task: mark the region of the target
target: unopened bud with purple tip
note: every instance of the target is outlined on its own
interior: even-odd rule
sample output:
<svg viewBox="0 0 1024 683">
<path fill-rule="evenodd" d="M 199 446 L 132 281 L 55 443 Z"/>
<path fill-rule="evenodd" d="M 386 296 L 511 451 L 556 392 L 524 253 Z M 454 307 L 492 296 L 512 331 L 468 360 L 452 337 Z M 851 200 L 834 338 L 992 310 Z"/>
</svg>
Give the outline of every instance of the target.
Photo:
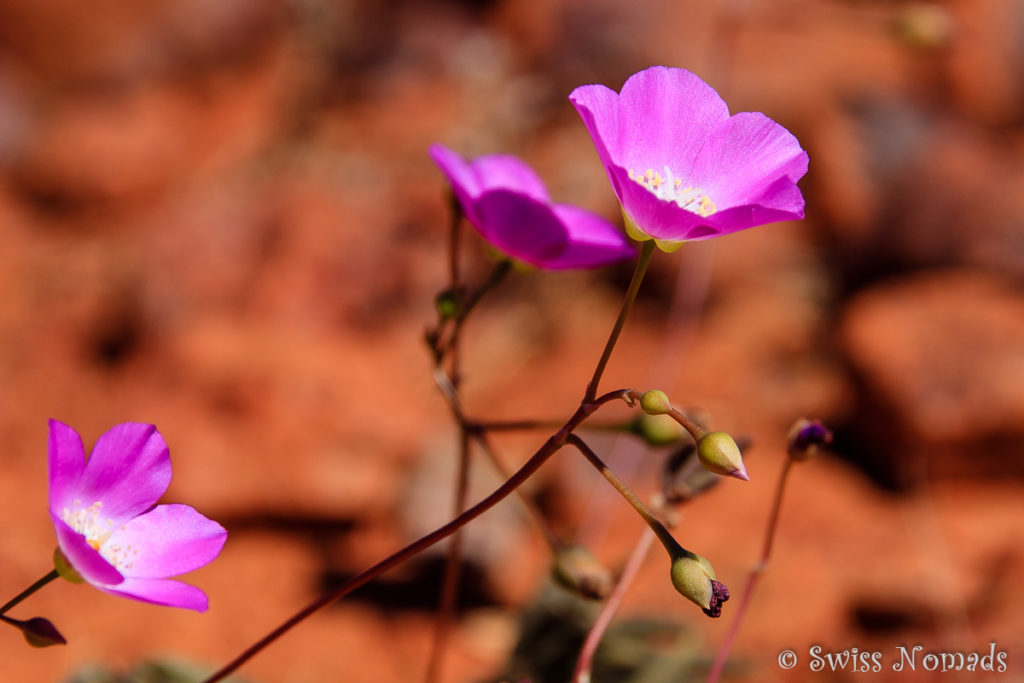
<svg viewBox="0 0 1024 683">
<path fill-rule="evenodd" d="M 722 604 L 731 597 L 728 588 L 717 580 L 715 571 L 709 561 L 703 557 L 687 551 L 685 554 L 680 554 L 673 559 L 671 570 L 671 579 L 674 587 L 682 595 L 700 607 L 707 616 L 714 618 L 721 616 Z"/>
<path fill-rule="evenodd" d="M 728 433 L 718 431 L 705 434 L 698 440 L 697 447 L 698 456 L 702 465 L 708 470 L 717 474 L 734 477 L 746 481 L 750 480 L 743 463 L 741 452 L 735 441 Z"/>
<path fill-rule="evenodd" d="M 787 441 L 787 451 L 791 459 L 800 462 L 805 461 L 816 455 L 820 448 L 829 446 L 832 442 L 833 437 L 832 432 L 819 421 L 801 418 L 794 424 L 789 433 Z"/>
</svg>

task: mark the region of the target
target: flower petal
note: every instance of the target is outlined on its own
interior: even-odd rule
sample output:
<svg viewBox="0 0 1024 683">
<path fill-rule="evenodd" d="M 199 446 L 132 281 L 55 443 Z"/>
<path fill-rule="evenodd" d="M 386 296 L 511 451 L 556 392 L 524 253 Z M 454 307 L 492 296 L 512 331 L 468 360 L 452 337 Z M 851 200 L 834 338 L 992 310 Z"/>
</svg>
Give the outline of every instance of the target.
<svg viewBox="0 0 1024 683">
<path fill-rule="evenodd" d="M 763 196 L 765 188 L 785 177 L 794 185 L 808 170 L 808 157 L 796 138 L 783 127 L 763 114 L 747 112 L 738 114 L 723 122 L 709 135 L 697 155 L 686 183 L 700 188 L 712 197 L 720 210 L 745 204 L 757 203 Z M 789 205 L 789 210 L 802 210 L 803 201 L 801 196 L 798 207 Z"/>
<path fill-rule="evenodd" d="M 123 575 L 91 546 L 87 542 L 84 536 L 76 532 L 62 520 L 51 513 L 60 549 L 73 568 L 89 583 L 98 587 L 120 584 L 124 579 Z"/>
<path fill-rule="evenodd" d="M 593 139 L 603 164 L 614 163 L 641 174 L 649 168 L 661 172 L 666 165 L 677 174 L 685 172 L 708 133 L 729 116 L 728 108 L 717 92 L 693 73 L 683 69 L 652 67 L 631 76 L 625 83 L 619 95 L 599 84 L 578 87 L 570 96 Z"/>
<path fill-rule="evenodd" d="M 207 518 L 189 506 L 178 504 L 158 506 L 146 513 L 132 519 L 114 533 L 106 545 L 119 547 L 119 552 L 126 554 L 126 562 L 122 565 L 128 578 L 163 578 L 188 572 L 207 564 L 216 558 L 225 543 L 227 532 L 220 524 Z"/>
<path fill-rule="evenodd" d="M 152 507 L 168 487 L 172 476 L 168 448 L 163 438 L 153 425 L 138 423 L 126 423 L 117 425 L 101 436 L 94 447 L 79 481 L 79 498 L 86 507 L 96 501 L 102 501 L 102 515 L 119 525 Z"/>
<path fill-rule="evenodd" d="M 101 590 L 119 596 L 160 605 L 190 609 L 200 612 L 205 612 L 208 608 L 208 598 L 202 590 L 194 586 L 176 580 L 166 579 L 127 577 L 125 581 L 115 587 L 109 586 L 98 586 Z"/>
<path fill-rule="evenodd" d="M 484 193 L 477 203 L 479 223 L 474 225 L 485 239 L 509 256 L 538 267 L 545 267 L 565 251 L 568 239 L 567 229 L 553 212 L 549 204 L 539 202 L 517 192 L 506 190 L 495 190 Z"/>
<path fill-rule="evenodd" d="M 69 507 L 78 490 L 78 483 L 86 462 L 83 444 L 79 434 L 72 428 L 58 420 L 50 419 L 49 426 L 48 459 L 49 481 L 49 504 L 51 512 L 60 513 L 65 507 Z"/>
<path fill-rule="evenodd" d="M 543 202 L 551 201 L 549 195 L 541 179 L 530 166 L 515 156 L 507 155 L 484 155 L 473 160 L 470 164 L 478 179 L 483 191 L 503 189 L 516 191 L 533 199 Z"/>
<path fill-rule="evenodd" d="M 548 263 L 547 267 L 552 269 L 585 268 L 599 267 L 633 257 L 636 252 L 635 248 L 627 241 L 621 231 L 602 217 L 574 205 L 559 204 L 552 207 L 555 214 L 566 227 L 569 237 L 566 249 L 558 258 Z"/>
</svg>

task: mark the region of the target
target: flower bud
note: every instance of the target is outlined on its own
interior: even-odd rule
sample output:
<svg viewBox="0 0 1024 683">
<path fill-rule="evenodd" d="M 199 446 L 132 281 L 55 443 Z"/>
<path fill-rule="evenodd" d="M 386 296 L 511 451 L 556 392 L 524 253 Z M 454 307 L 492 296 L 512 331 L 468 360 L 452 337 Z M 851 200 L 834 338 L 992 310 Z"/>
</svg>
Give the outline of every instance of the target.
<svg viewBox="0 0 1024 683">
<path fill-rule="evenodd" d="M 739 447 L 730 435 L 724 432 L 711 432 L 704 435 L 698 442 L 697 446 L 698 456 L 703 466 L 709 471 L 726 476 L 730 476 L 747 481 L 749 477 L 745 469 Z"/>
<path fill-rule="evenodd" d="M 613 583 L 611 572 L 599 562 L 588 549 L 582 546 L 572 546 L 561 550 L 556 554 L 553 570 L 553 577 L 563 587 L 583 597 L 591 599 L 603 599 L 610 593 Z"/>
<path fill-rule="evenodd" d="M 72 583 L 83 583 L 84 579 L 81 575 L 70 563 L 59 546 L 54 550 L 53 560 L 56 571 L 61 577 Z"/>
<path fill-rule="evenodd" d="M 672 411 L 672 406 L 667 396 L 663 391 L 657 390 L 651 390 L 644 393 L 640 398 L 640 406 L 643 411 L 649 415 L 662 415 Z"/>
<path fill-rule="evenodd" d="M 451 289 L 446 289 L 438 294 L 435 299 L 435 306 L 441 320 L 445 320 L 456 317 L 460 309 L 460 298 L 457 293 Z"/>
<path fill-rule="evenodd" d="M 26 641 L 33 647 L 41 648 L 56 645 L 63 645 L 67 642 L 65 639 L 51 622 L 44 618 L 36 617 L 20 623 L 20 628 Z"/>
<path fill-rule="evenodd" d="M 787 452 L 794 461 L 803 462 L 814 456 L 821 447 L 826 447 L 832 443 L 832 432 L 819 421 L 801 418 L 792 426 L 787 439 Z"/>
<path fill-rule="evenodd" d="M 683 435 L 683 429 L 676 421 L 665 415 L 651 415 L 640 413 L 628 424 L 628 430 L 641 438 L 651 446 L 662 446 L 679 441 Z"/>
<path fill-rule="evenodd" d="M 710 617 L 716 618 L 721 616 L 722 604 L 730 598 L 729 588 L 716 580 L 716 573 L 708 560 L 696 554 L 689 553 L 674 557 L 671 568 L 671 581 L 676 590 L 682 595 L 700 607 Z"/>
</svg>

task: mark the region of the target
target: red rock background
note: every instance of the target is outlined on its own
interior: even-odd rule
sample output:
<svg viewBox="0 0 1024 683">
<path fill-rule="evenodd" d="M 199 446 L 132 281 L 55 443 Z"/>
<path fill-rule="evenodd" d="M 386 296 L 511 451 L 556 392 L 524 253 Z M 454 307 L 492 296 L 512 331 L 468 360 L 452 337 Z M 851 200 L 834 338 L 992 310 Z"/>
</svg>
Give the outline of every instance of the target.
<svg viewBox="0 0 1024 683">
<path fill-rule="evenodd" d="M 99 665 L 124 673 L 143 661 L 171 657 L 210 672 L 339 579 L 361 570 L 445 519 L 450 502 L 455 431 L 432 381 L 422 335 L 445 277 L 446 214 L 440 175 L 424 152 L 439 140 L 466 154 L 507 151 L 535 163 L 556 197 L 616 216 L 615 203 L 589 139 L 566 97 L 575 85 L 599 81 L 617 89 L 628 74 L 652 64 L 684 65 L 714 84 L 736 110 L 762 110 L 794 131 L 811 154 L 805 222 L 769 226 L 659 256 L 603 386 L 661 387 L 680 404 L 705 410 L 716 427 L 752 437 L 749 484 L 728 481 L 684 511 L 677 533 L 738 593 L 758 552 L 788 427 L 800 415 L 820 417 L 836 427 L 836 453 L 797 467 L 790 481 L 773 558 L 735 646 L 733 680 L 847 680 L 857 674 L 809 673 L 807 648 L 880 650 L 888 670 L 860 678 L 930 681 L 939 674 L 888 672 L 899 645 L 934 651 L 1007 651 L 1010 681 L 1024 675 L 1022 518 L 1024 502 L 1024 7 L 1013 0 L 952 0 L 931 4 L 888 0 L 558 1 L 130 0 L 1 0 L 0 10 L 0 517 L 3 590 L 12 596 L 48 570 L 54 537 L 46 512 L 46 419 L 56 417 L 76 427 L 88 444 L 117 421 L 154 421 L 170 444 L 176 475 L 166 500 L 188 502 L 230 528 L 229 542 L 218 561 L 188 577 L 209 593 L 212 608 L 203 616 L 126 601 L 61 581 L 11 612 L 50 617 L 70 640 L 65 648 L 29 650 L 12 629 L 0 641 L 4 681 L 62 681 Z M 481 308 L 467 330 L 465 401 L 475 416 L 565 418 L 578 400 L 614 316 L 629 268 L 597 273 L 517 274 Z M 436 591 L 436 560 L 406 566 L 303 624 L 243 669 L 246 681 L 417 681 L 427 663 Z M 508 502 L 475 524 L 467 552 L 477 572 L 445 662 L 446 681 L 498 680 L 518 636 L 519 616 L 541 591 L 550 556 L 515 502 Z M 581 534 L 609 566 L 621 567 L 642 526 L 576 454 L 565 451 L 544 467 L 530 487 L 565 538 Z M 708 663 L 732 618 L 710 621 L 672 591 L 661 553 L 652 552 L 622 610 L 619 624 L 654 618 L 680 629 L 632 664 L 684 663 L 641 680 L 682 680 Z M 595 445 L 648 497 L 662 456 L 595 437 Z M 507 463 L 522 462 L 545 436 L 533 433 L 498 440 Z M 479 242 L 466 240 L 476 277 L 487 267 Z M 790 673 L 775 664 L 785 647 L 802 658 Z M 497 483 L 481 465 L 476 497 Z M 980 674 L 949 674 L 940 680 L 980 680 Z"/>
</svg>

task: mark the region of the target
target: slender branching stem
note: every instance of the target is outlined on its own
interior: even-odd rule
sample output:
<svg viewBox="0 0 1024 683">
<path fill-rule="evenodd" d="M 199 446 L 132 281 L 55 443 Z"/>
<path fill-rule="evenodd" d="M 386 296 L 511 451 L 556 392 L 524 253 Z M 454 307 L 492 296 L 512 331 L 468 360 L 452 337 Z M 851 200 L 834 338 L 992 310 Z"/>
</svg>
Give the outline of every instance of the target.
<svg viewBox="0 0 1024 683">
<path fill-rule="evenodd" d="M 792 458 L 787 457 L 782 469 L 775 489 L 773 502 L 766 530 L 760 558 L 751 571 L 739 601 L 734 611 L 734 615 L 728 631 L 719 648 L 707 679 L 707 683 L 716 683 L 720 678 L 743 619 L 747 610 L 756 585 L 767 568 L 770 559 L 786 483 L 789 473 L 794 462 Z"/>
<path fill-rule="evenodd" d="M 619 313 L 585 393 L 584 402 L 592 400 L 597 394 L 599 383 L 631 309 L 635 301 L 655 248 L 655 240 L 648 240 L 643 243 L 640 254 L 637 260 L 632 278 Z"/>
<path fill-rule="evenodd" d="M 28 597 L 49 583 L 58 578 L 58 573 L 55 568 L 45 575 L 9 601 L 0 608 L 0 615 L 6 614 L 11 609 L 20 603 Z"/>
<path fill-rule="evenodd" d="M 561 428 L 546 441 L 524 465 L 492 493 L 457 517 L 382 560 L 358 575 L 350 578 L 305 606 L 208 678 L 203 683 L 215 683 L 222 680 L 304 620 L 326 606 L 347 595 L 382 574 L 449 536 L 485 512 L 512 493 L 528 479 L 556 452 L 565 445 L 572 432 L 602 405 L 613 400 L 625 400 L 626 390 L 617 390 L 605 394 L 581 405 Z"/>
<path fill-rule="evenodd" d="M 572 679 L 573 683 L 590 683 L 594 657 L 598 646 L 620 605 L 624 596 L 634 580 L 656 536 L 651 529 L 645 529 L 638 540 L 612 591 L 608 596 L 586 637 L 577 660 Z"/>
</svg>

